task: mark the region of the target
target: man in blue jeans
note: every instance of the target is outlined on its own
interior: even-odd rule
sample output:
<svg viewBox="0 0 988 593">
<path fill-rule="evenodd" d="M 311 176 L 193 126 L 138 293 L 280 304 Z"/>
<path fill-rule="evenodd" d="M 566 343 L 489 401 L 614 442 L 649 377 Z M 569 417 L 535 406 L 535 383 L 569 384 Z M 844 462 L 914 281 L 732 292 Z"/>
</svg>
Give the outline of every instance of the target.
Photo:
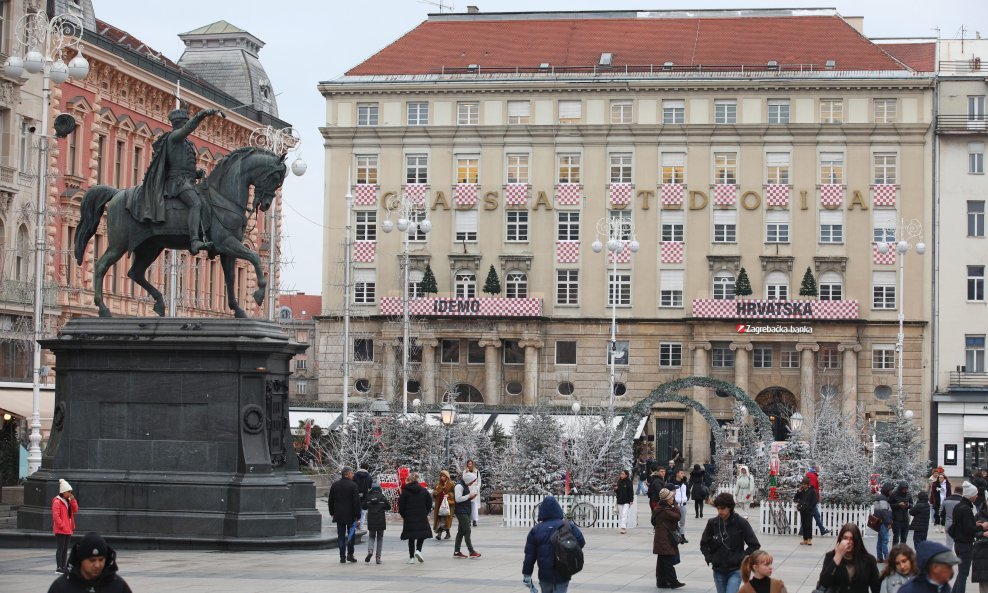
<svg viewBox="0 0 988 593">
<path fill-rule="evenodd" d="M 735 502 L 732 493 L 721 493 L 714 498 L 713 504 L 717 509 L 717 516 L 709 520 L 701 537 L 700 548 L 708 565 L 712 567 L 715 586 L 718 593 L 737 593 L 741 584 L 740 566 L 743 558 L 760 548 L 760 544 L 749 522 L 734 512 Z"/>
<path fill-rule="evenodd" d="M 331 485 L 328 497 L 329 511 L 337 527 L 340 563 L 357 562 L 354 556 L 354 540 L 349 536 L 354 524 L 360 519 L 361 505 L 357 484 L 353 480 L 353 472 L 351 468 L 345 466 L 341 472 L 341 478 Z"/>
<path fill-rule="evenodd" d="M 893 484 L 889 483 L 884 485 L 876 495 L 875 502 L 872 508 L 872 513 L 880 519 L 879 531 L 877 540 L 876 555 L 878 562 L 884 562 L 888 555 L 889 551 L 889 539 L 892 528 L 893 518 L 892 510 L 888 500 L 888 496 L 893 488 Z"/>
<path fill-rule="evenodd" d="M 554 550 L 551 540 L 553 534 L 566 520 L 558 501 L 552 496 L 546 496 L 539 507 L 538 522 L 530 531 L 527 537 L 524 554 L 523 569 L 523 584 L 535 592 L 532 576 L 537 564 L 538 570 L 537 576 L 542 593 L 567 593 L 571 577 L 557 573 L 555 566 Z M 569 521 L 570 528 L 581 549 L 585 546 L 585 539 L 578 527 Z"/>
</svg>

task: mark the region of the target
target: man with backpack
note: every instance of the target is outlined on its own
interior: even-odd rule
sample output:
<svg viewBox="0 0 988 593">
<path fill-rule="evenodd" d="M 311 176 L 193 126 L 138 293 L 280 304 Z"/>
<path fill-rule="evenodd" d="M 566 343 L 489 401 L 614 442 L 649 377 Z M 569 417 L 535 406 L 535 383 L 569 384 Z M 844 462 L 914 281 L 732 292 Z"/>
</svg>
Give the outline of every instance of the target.
<svg viewBox="0 0 988 593">
<path fill-rule="evenodd" d="M 547 496 L 539 506 L 538 523 L 530 531 L 527 537 L 523 567 L 523 583 L 532 589 L 532 575 L 536 562 L 538 563 L 538 579 L 542 593 L 567 593 L 570 578 L 583 568 L 583 548 L 586 540 L 577 526 L 564 518 L 564 514 L 557 500 L 552 496 Z"/>
</svg>

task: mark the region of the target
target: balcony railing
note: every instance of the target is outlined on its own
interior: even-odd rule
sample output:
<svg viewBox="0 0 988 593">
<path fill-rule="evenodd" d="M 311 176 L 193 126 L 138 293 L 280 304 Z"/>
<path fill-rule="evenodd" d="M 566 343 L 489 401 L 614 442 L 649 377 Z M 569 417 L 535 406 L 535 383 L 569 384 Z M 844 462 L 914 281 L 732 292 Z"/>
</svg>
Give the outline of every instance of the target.
<svg viewBox="0 0 988 593">
<path fill-rule="evenodd" d="M 950 387 L 952 390 L 977 389 L 988 389 L 988 373 L 979 372 L 952 371 L 950 374 Z"/>
<path fill-rule="evenodd" d="M 941 60 L 939 63 L 939 71 L 942 73 L 957 73 L 980 72 L 984 72 L 988 71 L 988 61 L 983 62 L 979 57 L 966 60 L 957 60 L 949 61 Z"/>
<path fill-rule="evenodd" d="M 936 119 L 936 132 L 943 133 L 983 134 L 988 133 L 988 118 L 984 115 L 939 115 Z"/>
<path fill-rule="evenodd" d="M 4 302 L 14 304 L 23 304 L 25 305 L 34 303 L 34 281 L 20 281 L 4 279 L 0 281 L 0 302 Z M 46 283 L 43 289 L 44 306 L 49 307 L 55 307 L 57 303 L 58 286 L 51 283 Z"/>
</svg>

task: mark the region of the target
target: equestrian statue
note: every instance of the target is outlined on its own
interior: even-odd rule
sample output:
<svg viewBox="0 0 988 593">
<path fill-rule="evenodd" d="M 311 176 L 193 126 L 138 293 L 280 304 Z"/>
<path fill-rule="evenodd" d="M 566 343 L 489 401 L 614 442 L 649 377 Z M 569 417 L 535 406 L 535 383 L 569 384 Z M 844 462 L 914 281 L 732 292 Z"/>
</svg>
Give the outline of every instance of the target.
<svg viewBox="0 0 988 593">
<path fill-rule="evenodd" d="M 81 207 L 81 218 L 75 238 L 74 251 L 76 261 L 81 264 L 87 244 L 96 232 L 105 209 L 107 216 L 108 247 L 94 265 L 94 302 L 103 318 L 112 314 L 103 301 L 103 278 L 109 268 L 128 251 L 134 256 L 127 276 L 145 289 L 155 302 L 153 309 L 160 317 L 165 315 L 163 295 L 146 279 L 145 272 L 164 249 L 187 249 L 193 254 L 205 250 L 210 258 L 219 255 L 227 292 L 228 306 L 238 318 L 248 317 L 236 300 L 235 259 L 245 259 L 253 264 L 259 285 L 252 296 L 259 306 L 264 300 L 266 280 L 259 256 L 243 244 L 249 213 L 268 210 L 287 174 L 286 157 L 262 148 L 245 147 L 236 149 L 217 163 L 209 176 L 196 169 L 196 149 L 188 137 L 206 117 L 223 114 L 219 109 L 205 109 L 190 118 L 188 110 L 182 106 L 168 115 L 174 129 L 163 134 L 153 143 L 153 155 L 142 185 L 121 190 L 107 185 L 98 185 L 85 192 Z M 253 203 L 248 204 L 253 186 Z"/>
</svg>

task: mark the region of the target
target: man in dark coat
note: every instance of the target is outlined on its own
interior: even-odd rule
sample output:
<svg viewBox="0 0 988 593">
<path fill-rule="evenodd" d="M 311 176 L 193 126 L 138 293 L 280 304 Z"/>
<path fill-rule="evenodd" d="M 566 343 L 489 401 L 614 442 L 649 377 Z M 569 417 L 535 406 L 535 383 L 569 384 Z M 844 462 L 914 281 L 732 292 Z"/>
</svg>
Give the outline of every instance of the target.
<svg viewBox="0 0 988 593">
<path fill-rule="evenodd" d="M 957 576 L 952 589 L 952 593 L 965 593 L 967 583 L 973 558 L 973 546 L 975 538 L 979 533 L 979 527 L 975 518 L 975 510 L 973 504 L 978 496 L 977 487 L 966 481 L 962 485 L 962 500 L 957 503 L 952 514 L 953 522 L 951 526 L 954 543 L 954 552 L 960 560 Z"/>
<path fill-rule="evenodd" d="M 937 542 L 928 540 L 918 543 L 916 549 L 916 562 L 919 574 L 905 584 L 899 589 L 897 593 L 950 593 L 950 580 L 953 575 L 953 567 L 959 563 L 958 557 L 945 546 Z"/>
<path fill-rule="evenodd" d="M 552 535 L 565 521 L 563 512 L 557 500 L 552 496 L 546 496 L 539 506 L 538 523 L 529 532 L 526 540 L 523 567 L 523 582 L 527 587 L 532 587 L 532 575 L 537 561 L 538 567 L 538 579 L 542 593 L 566 593 L 570 579 L 555 572 L 553 546 L 550 540 Z M 570 527 L 581 548 L 585 546 L 585 539 L 578 527 L 570 521 Z"/>
<path fill-rule="evenodd" d="M 654 510 L 659 501 L 659 492 L 666 487 L 666 468 L 660 466 L 655 469 L 649 478 L 647 491 L 651 510 Z"/>
<path fill-rule="evenodd" d="M 361 511 L 361 503 L 357 485 L 353 480 L 353 472 L 351 468 L 345 466 L 341 472 L 341 478 L 332 484 L 329 492 L 328 501 L 329 511 L 337 528 L 339 550 L 341 563 L 352 562 L 357 562 L 354 553 L 354 540 L 352 533 L 355 522 L 359 520 Z"/>
<path fill-rule="evenodd" d="M 912 498 L 908 491 L 908 483 L 905 481 L 900 481 L 897 488 L 889 497 L 889 503 L 892 509 L 893 515 L 893 535 L 892 542 L 893 546 L 902 543 L 907 543 L 909 527 L 909 511 L 913 503 Z"/>
<path fill-rule="evenodd" d="M 115 552 L 97 533 L 89 533 L 73 546 L 69 553 L 67 571 L 51 584 L 48 593 L 131 593 L 129 586 L 117 573 L 118 567 L 115 560 L 116 556 Z"/>
<path fill-rule="evenodd" d="M 717 592 L 728 593 L 737 593 L 741 583 L 740 567 L 743 558 L 760 548 L 760 544 L 749 522 L 734 512 L 735 504 L 733 496 L 729 493 L 721 493 L 715 497 L 713 503 L 717 510 L 717 516 L 709 519 L 701 537 L 700 548 L 708 565 L 712 567 Z"/>
<path fill-rule="evenodd" d="M 971 482 L 978 490 L 978 498 L 976 502 L 979 508 L 985 504 L 986 498 L 986 490 L 988 490 L 988 472 L 984 468 L 979 470 L 975 470 Z"/>
</svg>

